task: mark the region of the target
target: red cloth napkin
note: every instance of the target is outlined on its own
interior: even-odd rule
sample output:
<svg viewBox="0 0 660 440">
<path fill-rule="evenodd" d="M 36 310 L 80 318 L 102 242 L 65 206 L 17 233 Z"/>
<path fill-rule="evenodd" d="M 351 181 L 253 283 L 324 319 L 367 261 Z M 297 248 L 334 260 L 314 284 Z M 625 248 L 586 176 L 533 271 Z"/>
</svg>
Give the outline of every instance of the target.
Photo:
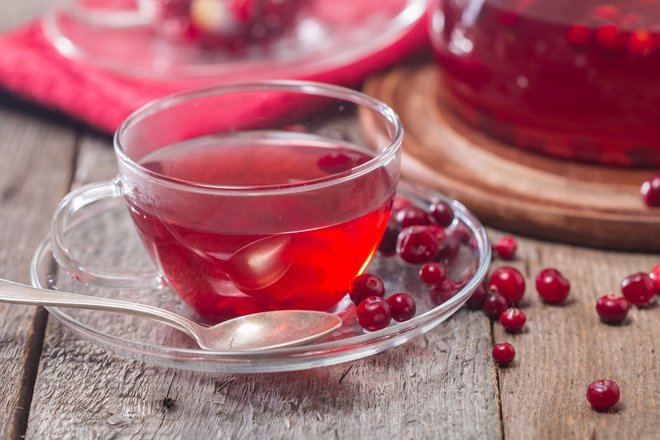
<svg viewBox="0 0 660 440">
<path fill-rule="evenodd" d="M 129 114 L 151 100 L 188 88 L 190 86 L 173 82 L 158 82 L 122 76 L 76 60 L 65 58 L 56 51 L 44 35 L 39 22 L 34 22 L 0 37 L 0 86 L 20 96 L 37 102 L 44 106 L 61 111 L 102 131 L 112 133 Z M 422 19 L 408 30 L 404 36 L 389 46 L 365 58 L 351 64 L 297 78 L 355 87 L 370 73 L 386 67 L 426 47 L 427 43 L 426 20 Z"/>
</svg>

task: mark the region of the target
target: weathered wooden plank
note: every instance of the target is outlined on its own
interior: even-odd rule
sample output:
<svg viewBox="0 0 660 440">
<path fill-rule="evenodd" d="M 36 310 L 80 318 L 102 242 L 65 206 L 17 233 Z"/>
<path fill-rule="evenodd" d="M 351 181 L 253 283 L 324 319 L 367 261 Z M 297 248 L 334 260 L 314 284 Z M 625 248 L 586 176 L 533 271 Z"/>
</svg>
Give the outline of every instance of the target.
<svg viewBox="0 0 660 440">
<path fill-rule="evenodd" d="M 0 277 L 29 283 L 29 262 L 38 242 L 46 236 L 49 224 L 49 218 L 57 203 L 66 192 L 71 178 L 76 137 L 71 128 L 35 118 L 28 118 L 2 105 L 0 109 L 0 229 Z M 0 305 L 0 387 L 3 391 L 3 398 L 0 407 L 0 438 L 9 438 L 20 434 L 27 412 L 41 340 L 45 314 L 35 314 L 35 308 Z"/>
<path fill-rule="evenodd" d="M 625 326 L 610 326 L 600 323 L 595 310 L 597 297 L 610 292 L 619 293 L 620 282 L 626 275 L 640 271 L 647 271 L 660 262 L 660 256 L 606 252 L 527 240 L 521 240 L 521 259 L 514 264 L 527 274 L 526 313 L 529 321 L 523 334 L 507 335 L 499 325 L 495 325 L 495 340 L 512 342 L 517 349 L 517 360 L 513 366 L 499 370 L 505 435 L 506 439 L 583 438 L 614 439 L 630 438 L 645 439 L 656 438 L 660 429 L 660 420 L 657 416 L 660 397 L 660 344 L 657 336 L 660 332 L 660 308 L 633 309 Z M 563 272 L 572 284 L 570 301 L 559 307 L 542 304 L 535 290 L 533 277 L 545 267 L 554 267 Z M 602 377 L 611 377 L 621 386 L 622 396 L 618 411 L 603 414 L 592 411 L 585 397 L 588 383 Z"/>
<path fill-rule="evenodd" d="M 186 438 L 449 438 L 466 439 L 497 438 L 500 432 L 496 381 L 489 355 L 490 327 L 481 314 L 461 312 L 443 326 L 407 344 L 377 356 L 347 364 L 301 372 L 245 376 L 217 376 L 165 369 L 122 358 L 93 346 L 52 320 L 49 322 L 30 414 L 27 438 Z M 98 180 L 115 174 L 112 152 L 104 142 L 86 140 L 82 144 L 76 183 Z M 101 262 L 115 263 L 100 250 L 97 255 Z"/>
</svg>

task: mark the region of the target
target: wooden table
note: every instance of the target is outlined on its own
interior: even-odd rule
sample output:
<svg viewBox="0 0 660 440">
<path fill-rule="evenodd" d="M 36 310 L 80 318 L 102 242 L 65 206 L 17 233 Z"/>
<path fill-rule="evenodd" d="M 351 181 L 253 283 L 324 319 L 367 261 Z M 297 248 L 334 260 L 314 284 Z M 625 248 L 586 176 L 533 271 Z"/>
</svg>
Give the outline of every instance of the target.
<svg viewBox="0 0 660 440">
<path fill-rule="evenodd" d="M 82 340 L 53 321 L 43 309 L 0 305 L 0 385 L 4 396 L 0 408 L 0 438 L 105 438 L 328 438 L 335 439 L 380 438 L 531 439 L 535 438 L 648 439 L 660 436 L 660 342 L 660 307 L 632 311 L 626 325 L 616 327 L 600 324 L 593 308 L 597 296 L 617 290 L 623 276 L 660 264 L 659 256 L 598 251 L 520 238 L 520 258 L 513 263 L 524 272 L 529 286 L 525 308 L 529 320 L 524 334 L 508 335 L 478 312 L 461 311 L 442 326 L 398 348 L 349 364 L 294 373 L 258 375 L 208 375 L 160 368 L 116 356 Z M 113 176 L 116 170 L 109 138 L 93 134 L 71 121 L 0 93 L 0 277 L 28 283 L 28 264 L 37 244 L 47 233 L 51 214 L 59 200 L 73 187 Z M 571 301 L 558 308 L 541 304 L 532 286 L 535 273 L 548 265 L 561 269 L 572 283 Z M 592 411 L 584 398 L 587 384 L 599 377 L 614 377 L 623 391 L 618 411 L 603 414 Z M 7 28 L 37 14 L 38 0 L 0 3 L 0 27 Z M 513 342 L 519 354 L 516 363 L 510 368 L 497 369 L 490 358 L 491 343 L 502 340 Z M 491 238 L 500 237 L 500 231 L 490 230 Z"/>
</svg>

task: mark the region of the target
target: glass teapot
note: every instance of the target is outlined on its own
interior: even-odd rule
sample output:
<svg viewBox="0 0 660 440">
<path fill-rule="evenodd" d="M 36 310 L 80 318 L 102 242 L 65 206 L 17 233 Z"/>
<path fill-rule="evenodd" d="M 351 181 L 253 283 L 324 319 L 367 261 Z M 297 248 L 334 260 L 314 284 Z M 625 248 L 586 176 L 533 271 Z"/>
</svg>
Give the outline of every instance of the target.
<svg viewBox="0 0 660 440">
<path fill-rule="evenodd" d="M 431 40 L 442 70 L 443 99 L 448 106 L 471 124 L 497 138 L 516 146 L 567 159 L 612 165 L 631 166 L 660 166 L 660 1 L 652 0 L 546 0 L 434 0 L 430 26 Z"/>
</svg>

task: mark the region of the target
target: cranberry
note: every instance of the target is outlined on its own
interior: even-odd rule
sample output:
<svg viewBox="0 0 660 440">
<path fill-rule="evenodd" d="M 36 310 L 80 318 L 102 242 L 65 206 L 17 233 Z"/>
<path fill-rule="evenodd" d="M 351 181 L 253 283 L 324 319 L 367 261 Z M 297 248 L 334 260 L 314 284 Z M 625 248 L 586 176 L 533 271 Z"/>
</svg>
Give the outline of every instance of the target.
<svg viewBox="0 0 660 440">
<path fill-rule="evenodd" d="M 405 293 L 396 293 L 388 298 L 388 303 L 390 307 L 392 317 L 395 321 L 402 322 L 410 319 L 416 314 L 416 305 L 412 297 Z"/>
<path fill-rule="evenodd" d="M 395 217 L 403 229 L 404 228 L 415 225 L 427 225 L 429 221 L 426 211 L 419 207 L 412 205 L 403 208 L 397 212 Z"/>
<path fill-rule="evenodd" d="M 360 304 L 365 298 L 373 296 L 384 297 L 385 293 L 385 290 L 383 282 L 378 276 L 368 273 L 364 273 L 354 279 L 350 289 L 349 295 L 354 304 Z"/>
<path fill-rule="evenodd" d="M 510 301 L 515 304 L 519 302 L 523 298 L 525 290 L 525 281 L 521 273 L 515 268 L 507 266 L 503 266 L 495 270 L 491 276 L 489 282 L 489 286 L 496 288 L 498 292 Z"/>
<path fill-rule="evenodd" d="M 644 181 L 641 187 L 640 192 L 643 199 L 646 205 L 650 207 L 660 207 L 660 173 L 652 176 L 648 179 Z"/>
<path fill-rule="evenodd" d="M 454 238 L 459 242 L 465 244 L 469 244 L 474 238 L 469 228 L 463 224 L 459 223 L 454 228 L 449 231 L 449 235 Z"/>
<path fill-rule="evenodd" d="M 404 208 L 412 205 L 412 203 L 409 199 L 405 197 L 400 195 L 396 195 L 393 202 L 392 211 L 395 213 L 403 209 Z"/>
<path fill-rule="evenodd" d="M 488 295 L 487 287 L 485 282 L 481 282 L 475 289 L 469 298 L 466 303 L 467 307 L 474 310 L 478 310 L 482 308 L 485 301 Z"/>
<path fill-rule="evenodd" d="M 595 410 L 600 411 L 605 411 L 617 404 L 620 398 L 620 391 L 618 385 L 612 379 L 597 379 L 588 386 L 586 396 L 588 401 Z"/>
<path fill-rule="evenodd" d="M 440 244 L 444 241 L 446 236 L 445 231 L 445 229 L 435 224 L 430 224 L 425 226 L 427 229 L 434 234 L 439 244 Z"/>
<path fill-rule="evenodd" d="M 509 301 L 502 295 L 498 293 L 489 293 L 486 298 L 483 304 L 482 309 L 484 314 L 492 320 L 500 319 L 501 314 L 505 312 L 509 306 Z"/>
<path fill-rule="evenodd" d="M 517 248 L 517 241 L 514 237 L 510 236 L 506 236 L 501 238 L 498 242 L 495 247 L 496 252 L 499 257 L 505 260 L 510 260 L 514 258 Z"/>
<path fill-rule="evenodd" d="M 623 48 L 625 44 L 625 36 L 615 24 L 607 24 L 596 29 L 595 37 L 598 44 L 602 49 L 613 51 L 618 50 Z"/>
<path fill-rule="evenodd" d="M 397 252 L 404 261 L 417 264 L 427 262 L 435 256 L 438 250 L 438 243 L 435 235 L 425 227 L 421 226 L 411 226 L 406 228 L 399 234 L 397 242 Z"/>
<path fill-rule="evenodd" d="M 621 291 L 627 300 L 634 305 L 639 307 L 648 305 L 654 295 L 654 287 L 653 282 L 649 276 L 645 273 L 639 272 L 625 277 L 621 285 Z"/>
<path fill-rule="evenodd" d="M 557 269 L 548 268 L 541 271 L 537 276 L 535 282 L 537 291 L 542 299 L 544 301 L 551 304 L 558 304 L 564 301 L 568 295 L 570 290 L 570 284 Z"/>
<path fill-rule="evenodd" d="M 649 277 L 653 282 L 655 293 L 660 295 L 660 264 L 658 264 L 650 271 L 649 276 Z"/>
<path fill-rule="evenodd" d="M 588 43 L 591 39 L 591 30 L 587 27 L 581 24 L 575 24 L 569 28 L 566 34 L 566 38 L 569 44 L 577 46 L 584 45 Z"/>
<path fill-rule="evenodd" d="M 373 296 L 365 299 L 357 306 L 357 318 L 360 325 L 367 331 L 376 331 L 387 327 L 391 319 L 391 311 L 389 303 L 383 298 L 379 296 Z"/>
<path fill-rule="evenodd" d="M 436 284 L 441 282 L 445 279 L 446 275 L 446 270 L 445 266 L 439 263 L 435 262 L 430 262 L 423 265 L 420 270 L 419 275 L 422 281 L 427 284 Z"/>
<path fill-rule="evenodd" d="M 495 345 L 492 350 L 492 356 L 499 366 L 505 366 L 509 364 L 514 360 L 515 356 L 515 348 L 510 343 L 504 342 Z"/>
<path fill-rule="evenodd" d="M 459 285 L 453 280 L 449 278 L 445 278 L 441 283 L 435 284 L 430 287 L 430 294 L 432 302 L 436 305 L 442 304 L 450 299 L 457 293 L 459 289 Z"/>
<path fill-rule="evenodd" d="M 445 228 L 451 225 L 454 220 L 455 215 L 453 209 L 450 204 L 444 201 L 436 201 L 430 205 L 429 210 L 430 215 L 433 222 Z"/>
<path fill-rule="evenodd" d="M 596 310 L 601 320 L 606 323 L 611 324 L 616 324 L 625 320 L 627 316 L 629 308 L 629 303 L 626 298 L 612 294 L 604 295 L 599 298 L 596 304 Z"/>
<path fill-rule="evenodd" d="M 506 330 L 510 332 L 520 330 L 524 325 L 526 321 L 526 317 L 524 313 L 520 309 L 512 307 L 508 309 L 500 315 L 499 320 L 502 325 Z"/>
<path fill-rule="evenodd" d="M 654 40 L 652 34 L 647 30 L 643 29 L 639 29 L 633 32 L 632 32 L 628 41 L 628 51 L 634 55 L 643 56 L 647 56 L 653 51 L 654 47 Z"/>
<path fill-rule="evenodd" d="M 380 243 L 378 248 L 379 252 L 386 256 L 390 256 L 396 254 L 396 245 L 398 236 L 401 231 L 401 229 L 397 223 L 390 221 L 387 226 Z"/>
<path fill-rule="evenodd" d="M 323 171 L 327 173 L 332 174 L 338 173 L 350 170 L 354 165 L 354 160 L 350 157 L 344 154 L 340 153 L 330 153 L 323 156 L 318 159 L 317 166 Z"/>
<path fill-rule="evenodd" d="M 447 235 L 445 239 L 440 242 L 439 247 L 437 254 L 437 257 L 448 264 L 455 260 L 458 255 L 460 251 L 460 243 L 457 238 L 452 235 Z"/>
</svg>

